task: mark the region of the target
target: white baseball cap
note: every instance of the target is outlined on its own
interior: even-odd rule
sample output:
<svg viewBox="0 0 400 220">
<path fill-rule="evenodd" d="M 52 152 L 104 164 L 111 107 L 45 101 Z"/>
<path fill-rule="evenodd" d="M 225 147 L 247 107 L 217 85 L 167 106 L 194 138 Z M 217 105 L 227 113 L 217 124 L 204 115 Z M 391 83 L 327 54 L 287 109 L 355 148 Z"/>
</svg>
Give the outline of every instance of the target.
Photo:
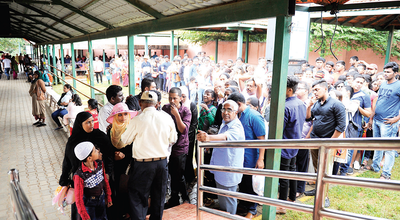
<svg viewBox="0 0 400 220">
<path fill-rule="evenodd" d="M 76 157 L 81 161 L 82 161 L 90 155 L 92 151 L 94 146 L 93 143 L 86 141 L 84 142 L 82 142 L 77 145 L 74 150 Z"/>
</svg>

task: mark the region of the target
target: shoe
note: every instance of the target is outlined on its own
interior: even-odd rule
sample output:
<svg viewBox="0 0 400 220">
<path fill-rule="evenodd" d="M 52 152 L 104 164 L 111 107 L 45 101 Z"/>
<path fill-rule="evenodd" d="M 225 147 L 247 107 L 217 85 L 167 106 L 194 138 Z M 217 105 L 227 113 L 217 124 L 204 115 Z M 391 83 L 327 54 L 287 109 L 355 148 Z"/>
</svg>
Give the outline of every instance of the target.
<svg viewBox="0 0 400 220">
<path fill-rule="evenodd" d="M 42 122 L 39 121 L 34 123 L 32 124 L 34 125 L 38 125 Z"/>
<path fill-rule="evenodd" d="M 246 216 L 244 217 L 248 219 L 253 219 L 255 217 L 252 213 L 248 212 Z"/>
<path fill-rule="evenodd" d="M 276 210 L 276 214 L 286 214 L 287 210 L 284 208 L 277 208 Z"/>
<path fill-rule="evenodd" d="M 330 207 L 330 201 L 328 197 L 326 197 L 324 207 L 326 208 Z"/>
<path fill-rule="evenodd" d="M 56 131 L 62 129 L 64 127 L 60 126 L 62 127 L 56 127 L 58 128 L 54 129 Z"/>
<path fill-rule="evenodd" d="M 307 191 L 304 192 L 304 195 L 307 196 L 315 196 L 316 192 L 316 191 L 314 188 L 313 190 Z"/>
<path fill-rule="evenodd" d="M 354 173 L 353 168 L 349 167 L 347 173 L 347 175 L 352 175 Z"/>
<path fill-rule="evenodd" d="M 361 167 L 359 162 L 357 161 L 355 161 L 353 166 L 355 170 L 359 170 Z"/>
<path fill-rule="evenodd" d="M 381 173 L 380 179 L 383 180 L 389 180 L 392 178 L 390 176 L 386 176 L 382 174 Z"/>
<path fill-rule="evenodd" d="M 41 122 L 41 123 L 37 125 L 37 127 L 41 127 L 46 126 L 46 124 Z"/>
<path fill-rule="evenodd" d="M 301 193 L 299 192 L 296 193 L 296 198 L 297 198 L 303 195 L 305 193 L 303 192 Z"/>
</svg>

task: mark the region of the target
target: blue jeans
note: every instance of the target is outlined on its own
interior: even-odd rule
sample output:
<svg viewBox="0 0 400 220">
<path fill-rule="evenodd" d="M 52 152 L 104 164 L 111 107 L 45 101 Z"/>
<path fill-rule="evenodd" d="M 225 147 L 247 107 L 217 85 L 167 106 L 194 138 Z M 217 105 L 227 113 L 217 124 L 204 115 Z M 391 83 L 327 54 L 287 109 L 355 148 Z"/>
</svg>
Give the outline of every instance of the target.
<svg viewBox="0 0 400 220">
<path fill-rule="evenodd" d="M 62 119 L 63 117 L 63 116 L 67 114 L 69 112 L 65 109 L 60 109 L 56 110 L 55 112 L 53 112 L 51 116 L 52 116 L 52 118 L 59 128 L 60 126 L 61 128 L 61 124 L 58 118 L 59 115 Z"/>
<path fill-rule="evenodd" d="M 383 155 L 384 152 L 385 154 L 385 161 L 383 166 L 382 175 L 386 177 L 390 177 L 391 175 L 391 171 L 394 165 L 395 157 L 395 150 L 383 151 L 379 150 L 375 150 L 374 152 L 372 168 L 373 168 L 375 172 L 379 172 L 380 170 L 380 163 L 382 159 Z M 386 124 L 382 121 L 373 120 L 373 134 L 374 138 L 381 137 L 396 137 L 399 126 L 399 122 L 397 122 L 391 125 L 390 124 Z"/>
<path fill-rule="evenodd" d="M 218 198 L 220 206 L 221 209 L 230 213 L 231 214 L 235 215 L 236 214 L 237 206 L 237 199 L 235 198 L 227 197 L 218 195 Z M 222 185 L 217 182 L 216 183 L 217 188 L 235 192 L 237 191 L 237 185 L 229 187 L 225 186 Z"/>
<path fill-rule="evenodd" d="M 103 191 L 102 195 L 98 196 L 86 197 L 84 194 L 83 199 L 85 206 L 87 212 L 90 217 L 91 220 L 107 220 L 106 210 L 105 201 L 105 195 Z"/>
<path fill-rule="evenodd" d="M 348 169 L 350 166 L 351 161 L 353 156 L 354 150 L 350 150 L 349 148 L 347 158 L 347 163 L 342 163 L 340 164 L 340 168 L 341 174 L 346 174 L 348 171 Z M 363 134 L 363 130 L 359 131 L 359 137 L 361 138 Z"/>
<path fill-rule="evenodd" d="M 4 70 L 5 74 L 9 79 L 10 76 L 10 72 L 11 68 L 5 68 Z"/>
</svg>

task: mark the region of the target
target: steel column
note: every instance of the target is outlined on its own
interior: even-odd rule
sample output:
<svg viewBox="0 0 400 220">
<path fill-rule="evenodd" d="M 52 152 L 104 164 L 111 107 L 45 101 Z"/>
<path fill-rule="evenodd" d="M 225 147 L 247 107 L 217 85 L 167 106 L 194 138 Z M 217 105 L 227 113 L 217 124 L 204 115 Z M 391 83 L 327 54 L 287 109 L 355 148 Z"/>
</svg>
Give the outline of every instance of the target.
<svg viewBox="0 0 400 220">
<path fill-rule="evenodd" d="M 216 43 L 215 50 L 215 63 L 218 63 L 218 39 L 216 39 L 215 45 Z"/>
<path fill-rule="evenodd" d="M 245 63 L 248 63 L 248 59 L 249 45 L 249 32 L 246 32 L 246 40 L 245 55 Z"/>
<path fill-rule="evenodd" d="M 387 46 L 385 60 L 385 64 L 389 62 L 390 62 L 390 58 L 392 45 L 393 39 L 394 26 L 391 26 L 390 28 L 387 42 Z"/>
<path fill-rule="evenodd" d="M 89 71 L 90 85 L 93 87 L 94 87 L 94 76 L 93 59 L 93 51 L 92 42 L 90 39 L 88 42 L 89 58 Z M 91 98 L 95 99 L 95 93 L 93 88 L 92 88 L 90 88 L 91 94 Z"/>
<path fill-rule="evenodd" d="M 47 69 L 50 74 L 51 69 L 50 68 L 50 46 L 48 45 L 46 45 L 47 49 L 47 61 L 46 59 Z"/>
<path fill-rule="evenodd" d="M 177 40 L 177 45 L 176 54 L 179 55 L 179 45 L 180 37 L 178 37 Z"/>
<path fill-rule="evenodd" d="M 148 38 L 149 37 L 145 36 L 145 55 L 148 56 L 149 54 L 148 42 Z"/>
<path fill-rule="evenodd" d="M 170 52 L 170 60 L 173 61 L 174 55 L 174 31 L 171 31 L 171 37 Z"/>
<path fill-rule="evenodd" d="M 291 23 L 291 17 L 279 16 L 276 19 L 275 39 L 274 46 L 274 60 L 272 82 L 271 105 L 275 108 L 271 108 L 268 139 L 282 139 L 285 103 L 286 93 L 287 75 L 289 58 L 290 36 L 289 27 Z M 279 148 L 274 150 L 266 150 L 265 165 L 266 169 L 280 170 L 280 165 L 281 151 Z M 271 198 L 276 198 L 278 191 L 278 178 L 266 178 L 264 196 Z M 276 208 L 272 206 L 263 206 L 263 219 L 275 219 L 276 213 Z"/>
<path fill-rule="evenodd" d="M 243 30 L 238 30 L 238 34 L 237 47 L 237 57 L 235 58 L 242 57 L 243 41 Z"/>
<path fill-rule="evenodd" d="M 72 73 L 73 78 L 74 76 L 73 81 L 73 87 L 76 88 L 76 79 L 75 81 L 76 75 L 76 69 L 75 71 L 76 65 L 76 60 L 74 48 L 74 43 L 70 43 L 71 51 L 71 57 Z"/>
<path fill-rule="evenodd" d="M 65 85 L 65 73 L 64 75 L 65 70 L 64 55 L 63 44 L 60 44 L 60 50 L 61 54 L 60 58 L 61 64 L 61 68 L 62 72 L 61 73 L 62 77 L 63 81 L 62 79 L 62 84 Z"/>
<path fill-rule="evenodd" d="M 55 53 L 55 46 L 53 43 L 52 48 L 52 57 L 53 55 L 52 59 L 53 57 L 52 61 L 53 59 L 52 65 L 53 63 L 52 67 L 53 65 L 53 72 L 55 76 L 53 82 L 54 85 L 57 85 L 59 82 L 57 70 L 55 67 L 57 66 L 57 63 Z"/>
<path fill-rule="evenodd" d="M 115 41 L 115 59 L 117 57 L 118 53 L 118 40 L 116 36 Z"/>
<path fill-rule="evenodd" d="M 129 94 L 134 95 L 135 95 L 135 85 L 136 87 L 135 80 L 135 71 L 134 67 L 135 63 L 134 64 L 135 60 L 134 41 L 134 37 L 135 36 L 131 35 L 129 36 L 128 37 L 128 60 L 129 78 Z"/>
</svg>

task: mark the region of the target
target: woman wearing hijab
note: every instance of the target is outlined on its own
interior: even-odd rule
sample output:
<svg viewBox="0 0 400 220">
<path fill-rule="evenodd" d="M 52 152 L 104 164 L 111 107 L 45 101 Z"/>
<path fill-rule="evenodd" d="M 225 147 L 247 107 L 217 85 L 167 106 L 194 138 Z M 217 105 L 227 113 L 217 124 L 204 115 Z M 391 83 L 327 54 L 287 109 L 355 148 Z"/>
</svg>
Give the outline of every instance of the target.
<svg viewBox="0 0 400 220">
<path fill-rule="evenodd" d="M 132 144 L 126 145 L 121 142 L 121 136 L 125 131 L 130 122 L 131 119 L 138 114 L 138 112 L 129 110 L 128 106 L 124 103 L 119 103 L 114 106 L 110 115 L 107 119 L 108 123 L 112 124 L 112 128 L 108 132 L 107 134 L 110 138 L 113 146 L 114 156 L 114 175 L 112 187 L 113 194 L 115 197 L 114 202 L 116 205 L 115 207 L 120 210 L 115 210 L 116 215 L 125 215 L 125 218 L 128 218 L 129 207 L 129 203 L 128 194 L 125 192 L 123 192 L 126 188 L 120 189 L 120 179 L 121 175 L 125 173 L 131 161 L 132 157 Z M 120 219 L 120 216 L 116 217 Z"/>
<path fill-rule="evenodd" d="M 80 165 L 80 162 L 78 158 L 76 158 L 74 151 L 75 147 L 80 143 L 86 141 L 92 142 L 95 146 L 99 148 L 103 155 L 103 160 L 106 173 L 108 179 L 112 172 L 112 167 L 113 165 L 111 156 L 115 153 L 112 150 L 111 143 L 108 137 L 104 133 L 97 129 L 93 128 L 94 121 L 92 115 L 87 112 L 82 112 L 77 115 L 74 124 L 74 128 L 71 135 L 68 140 L 66 146 L 64 158 L 62 166 L 62 173 L 60 177 L 59 184 L 61 186 L 69 186 L 73 187 L 74 185 L 72 177 Z M 71 219 L 78 219 L 79 215 L 75 204 L 71 204 Z"/>
<path fill-rule="evenodd" d="M 45 84 L 42 79 L 39 79 L 40 72 L 39 71 L 35 71 L 31 84 L 30 88 L 29 93 L 32 98 L 32 114 L 35 118 L 35 120 L 39 120 L 33 124 L 37 126 L 38 127 L 46 126 L 45 121 L 45 115 L 46 111 L 45 102 L 45 93 L 46 91 Z"/>
<path fill-rule="evenodd" d="M 186 162 L 185 173 L 185 179 L 186 181 L 189 185 L 189 191 L 192 187 L 191 183 L 195 180 L 195 175 L 193 165 L 193 158 L 195 143 L 196 130 L 198 125 L 198 121 L 197 117 L 198 117 L 197 107 L 195 103 L 191 102 L 189 98 L 189 94 L 188 90 L 186 86 L 182 86 L 178 88 L 180 88 L 182 92 L 182 104 L 188 108 L 190 109 L 192 117 L 191 116 L 191 121 L 188 133 L 189 143 L 189 149 L 187 158 Z"/>
</svg>

